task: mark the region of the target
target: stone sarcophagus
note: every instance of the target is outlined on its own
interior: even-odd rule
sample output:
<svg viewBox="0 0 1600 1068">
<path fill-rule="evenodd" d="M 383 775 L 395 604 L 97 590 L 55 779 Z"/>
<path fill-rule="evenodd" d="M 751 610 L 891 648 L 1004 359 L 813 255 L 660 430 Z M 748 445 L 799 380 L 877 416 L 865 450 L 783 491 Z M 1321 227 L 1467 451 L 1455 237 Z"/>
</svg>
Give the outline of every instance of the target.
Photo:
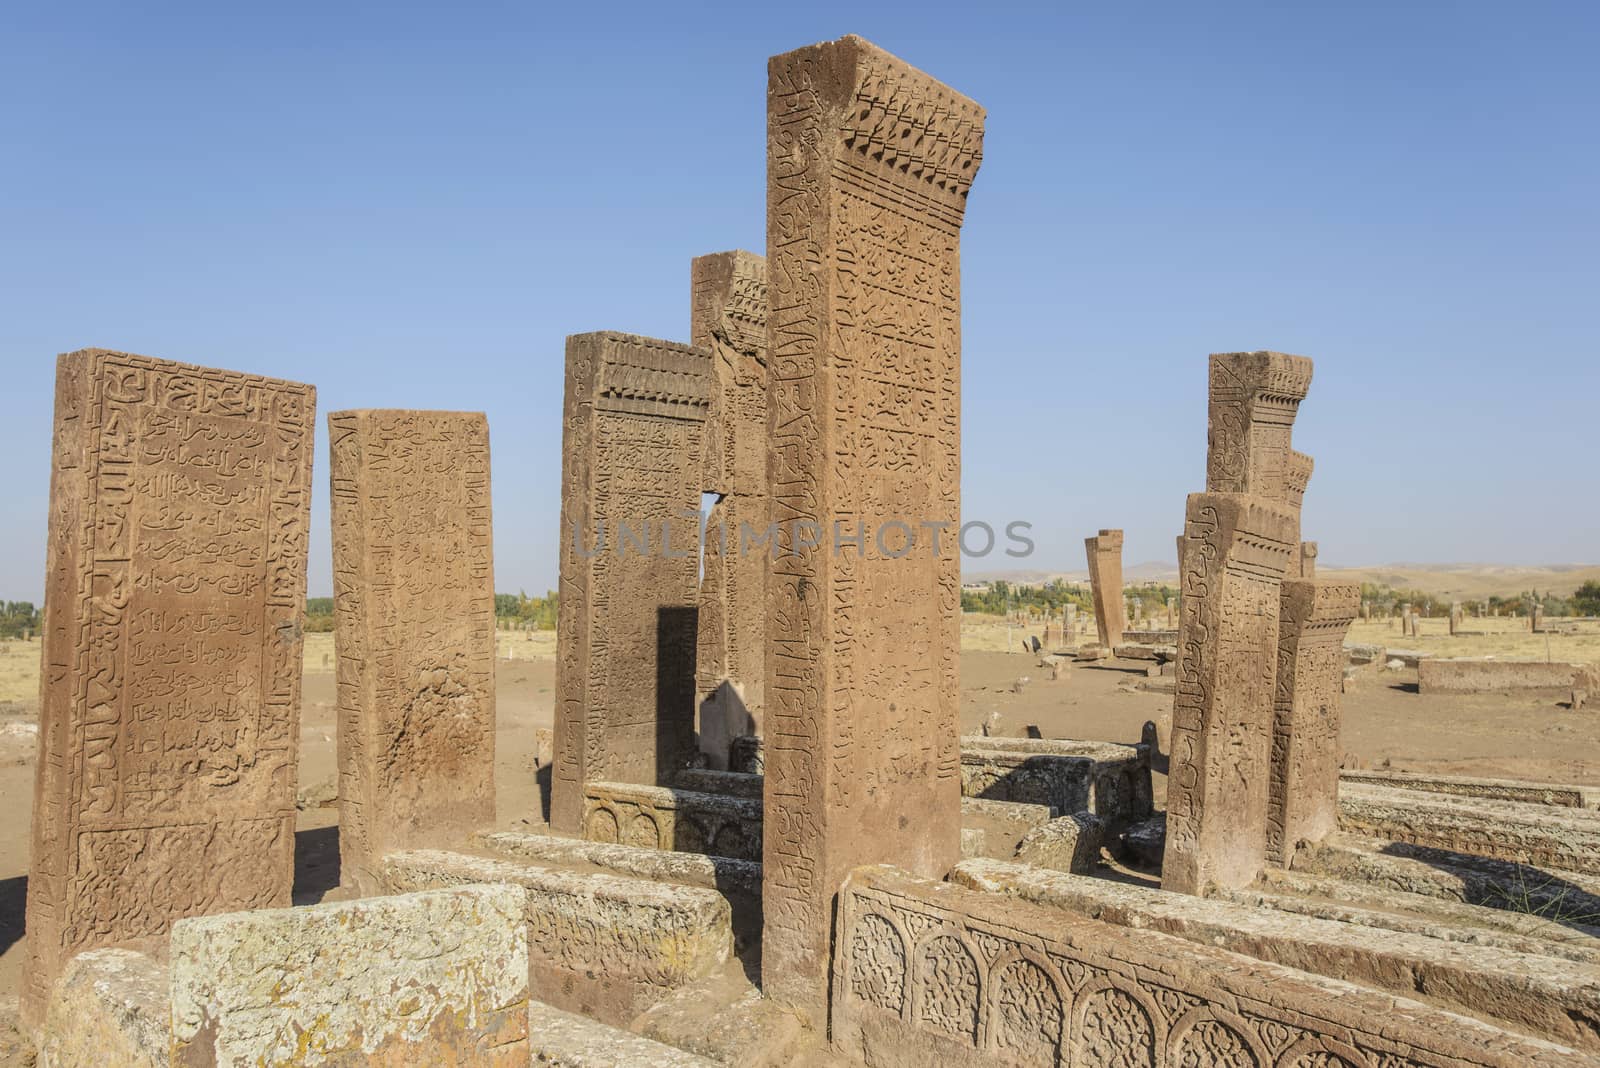
<svg viewBox="0 0 1600 1068">
<path fill-rule="evenodd" d="M 874 867 L 854 871 L 840 895 L 832 1001 L 833 1042 L 845 1053 L 881 1068 L 1096 1065 L 1184 1068 L 1486 1068 L 1580 1066 L 1588 1056 L 1404 998 L 1151 931 L 1123 927 L 1052 908 Z"/>
</svg>

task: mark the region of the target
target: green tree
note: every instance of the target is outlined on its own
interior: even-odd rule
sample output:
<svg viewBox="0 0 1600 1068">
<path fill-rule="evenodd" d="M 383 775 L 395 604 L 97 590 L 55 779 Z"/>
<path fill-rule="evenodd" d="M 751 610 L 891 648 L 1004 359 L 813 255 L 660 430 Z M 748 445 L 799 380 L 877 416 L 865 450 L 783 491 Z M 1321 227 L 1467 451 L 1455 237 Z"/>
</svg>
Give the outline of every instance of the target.
<svg viewBox="0 0 1600 1068">
<path fill-rule="evenodd" d="M 1587 616 L 1600 616 L 1600 581 L 1591 580 L 1582 584 L 1575 590 L 1570 599 L 1570 604 L 1573 612 L 1578 615 Z"/>
</svg>

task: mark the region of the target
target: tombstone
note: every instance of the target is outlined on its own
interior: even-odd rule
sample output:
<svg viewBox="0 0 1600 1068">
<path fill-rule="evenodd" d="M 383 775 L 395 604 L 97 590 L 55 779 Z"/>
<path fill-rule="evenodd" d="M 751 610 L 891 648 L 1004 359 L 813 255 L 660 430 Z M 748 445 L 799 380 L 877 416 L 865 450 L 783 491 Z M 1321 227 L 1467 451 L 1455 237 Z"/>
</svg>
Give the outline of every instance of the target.
<svg viewBox="0 0 1600 1068">
<path fill-rule="evenodd" d="M 1168 630 L 1176 628 L 1176 613 L 1177 599 L 1173 597 L 1166 598 L 1166 626 Z"/>
<path fill-rule="evenodd" d="M 1532 604 L 1530 615 L 1530 627 L 1533 633 L 1537 633 L 1542 632 L 1544 628 L 1544 608 L 1542 602 L 1535 600 Z"/>
<path fill-rule="evenodd" d="M 1206 492 L 1189 496 L 1181 558 L 1180 655 L 1173 716 L 1163 888 L 1198 894 L 1209 884 L 1240 888 L 1252 882 L 1265 866 L 1282 579 L 1297 570 L 1300 542 L 1297 508 L 1290 504 L 1292 477 L 1310 461 L 1290 448 L 1293 420 L 1310 384 L 1312 365 L 1307 358 L 1267 352 L 1212 355 L 1209 366 L 1209 421 Z"/>
<path fill-rule="evenodd" d="M 713 386 L 708 353 L 688 346 L 621 333 L 604 332 L 569 336 L 566 349 L 555 741 L 550 822 L 553 829 L 573 834 L 582 831 L 585 785 L 595 780 L 652 785 L 663 783 L 694 757 L 695 661 L 700 574 L 698 525 L 704 428 Z"/>
<path fill-rule="evenodd" d="M 959 235 L 969 187 L 981 161 L 984 109 L 858 37 L 847 37 L 778 56 L 769 62 L 768 135 L 769 400 L 773 519 L 782 521 L 785 552 L 773 563 L 768 586 L 762 988 L 814 1028 L 826 1024 L 833 904 L 844 875 L 861 864 L 884 863 L 940 879 L 960 856 L 960 763 L 958 733 L 959 557 L 951 542 L 959 524 Z M 939 553 L 925 539 L 898 559 L 879 549 L 874 538 L 823 553 L 796 536 L 800 521 L 823 525 L 836 517 L 859 518 L 875 532 L 891 520 L 947 525 Z"/>
<path fill-rule="evenodd" d="M 1302 541 L 1300 547 L 1300 562 L 1299 577 L 1305 579 L 1316 579 L 1316 563 L 1318 552 L 1318 543 L 1314 541 Z"/>
<path fill-rule="evenodd" d="M 1086 551 L 1099 642 L 1103 648 L 1110 649 L 1121 642 L 1127 623 L 1122 592 L 1122 564 L 1123 530 L 1101 529 L 1096 536 L 1085 539 Z"/>
<path fill-rule="evenodd" d="M 1464 617 L 1463 609 L 1459 602 L 1452 602 L 1450 607 L 1449 618 L 1449 634 L 1454 637 L 1458 632 Z"/>
<path fill-rule="evenodd" d="M 1272 758 L 1267 829 L 1267 859 L 1288 867 L 1299 842 L 1318 842 L 1337 828 L 1344 656 L 1343 643 L 1349 625 L 1355 618 L 1360 598 L 1360 585 L 1305 578 L 1284 580 L 1280 601 L 1278 660 L 1272 738 Z"/>
<path fill-rule="evenodd" d="M 451 844 L 494 822 L 495 698 L 494 680 L 495 634 L 488 422 L 482 413 L 362 409 L 328 416 L 331 474 L 338 731 L 341 880 L 365 895 L 383 892 L 380 864 L 387 852 Z"/>
<path fill-rule="evenodd" d="M 1064 631 L 1063 635 L 1064 643 L 1070 644 L 1076 641 L 1076 635 L 1078 620 L 1078 604 L 1069 602 L 1064 609 Z"/>
<path fill-rule="evenodd" d="M 706 518 L 699 604 L 696 682 L 700 747 L 712 769 L 725 770 L 731 738 L 760 732 L 766 662 L 763 641 L 769 551 L 740 549 L 741 524 L 760 534 L 769 523 L 766 484 L 767 434 L 766 275 L 764 258 L 745 251 L 729 251 L 698 257 L 691 264 L 691 343 L 709 352 L 713 387 L 705 431 L 703 488 L 719 496 Z"/>
<path fill-rule="evenodd" d="M 21 1008 L 34 1023 L 62 963 L 81 950 L 167 932 L 176 918 L 289 904 L 293 870 L 298 730 L 315 390 L 308 385 L 90 348 L 58 360 L 42 661 L 40 735 L 27 906 L 28 956 Z"/>
<path fill-rule="evenodd" d="M 1036 655 L 1042 648 L 1040 640 L 1037 636 L 1032 636 L 1030 640 L 1030 651 Z"/>
</svg>

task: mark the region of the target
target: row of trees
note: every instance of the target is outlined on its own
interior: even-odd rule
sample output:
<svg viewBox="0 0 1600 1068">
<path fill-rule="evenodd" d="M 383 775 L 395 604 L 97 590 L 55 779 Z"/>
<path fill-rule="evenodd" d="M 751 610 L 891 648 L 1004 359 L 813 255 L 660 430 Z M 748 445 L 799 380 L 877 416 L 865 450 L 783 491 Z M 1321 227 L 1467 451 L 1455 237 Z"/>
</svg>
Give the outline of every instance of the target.
<svg viewBox="0 0 1600 1068">
<path fill-rule="evenodd" d="M 961 610 L 969 612 L 1003 615 L 1009 610 L 1035 610 L 1048 615 L 1058 615 L 1067 604 L 1076 604 L 1080 611 L 1093 614 L 1092 588 L 1083 584 L 1069 584 L 1060 580 L 1053 580 L 1042 585 L 1014 585 L 1001 579 L 986 584 L 983 589 L 962 589 Z M 1131 604 L 1134 599 L 1143 599 L 1147 616 L 1164 612 L 1167 599 L 1179 597 L 1179 590 L 1164 584 L 1147 583 L 1140 586 L 1124 588 L 1124 599 Z"/>
<path fill-rule="evenodd" d="M 508 629 L 520 625 L 526 629 L 553 630 L 556 626 L 558 607 L 558 594 L 554 591 L 548 591 L 544 597 L 530 597 L 524 592 L 513 594 L 500 593 L 495 595 L 495 611 L 497 626 Z M 332 597 L 307 598 L 305 615 L 304 630 L 309 633 L 331 632 L 334 628 L 334 606 Z"/>
<path fill-rule="evenodd" d="M 1442 616 L 1448 614 L 1452 600 L 1459 600 L 1468 615 L 1476 614 L 1480 605 L 1490 614 L 1510 615 L 1513 611 L 1527 616 L 1536 602 L 1548 616 L 1600 616 L 1600 582 L 1588 581 L 1581 585 L 1569 597 L 1561 597 L 1548 591 L 1527 590 L 1512 596 L 1491 595 L 1485 598 L 1470 600 L 1445 598 L 1416 589 L 1395 589 L 1383 584 L 1363 583 L 1361 589 L 1362 600 L 1372 605 L 1375 614 L 1387 614 L 1403 603 L 1409 603 L 1414 610 L 1425 616 Z"/>
<path fill-rule="evenodd" d="M 40 624 L 40 613 L 32 602 L 18 601 L 2 601 L 0 605 L 0 638 L 20 638 L 24 633 L 33 634 L 38 632 Z"/>
</svg>

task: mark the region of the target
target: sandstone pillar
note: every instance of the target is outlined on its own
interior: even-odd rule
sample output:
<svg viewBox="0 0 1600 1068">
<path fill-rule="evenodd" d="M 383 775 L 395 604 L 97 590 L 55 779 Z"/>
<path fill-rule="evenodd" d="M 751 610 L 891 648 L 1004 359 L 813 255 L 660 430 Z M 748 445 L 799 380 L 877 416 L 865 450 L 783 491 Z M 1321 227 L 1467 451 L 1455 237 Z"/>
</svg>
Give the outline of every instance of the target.
<svg viewBox="0 0 1600 1068">
<path fill-rule="evenodd" d="M 1287 867 L 1299 842 L 1316 842 L 1337 829 L 1337 794 L 1341 761 L 1343 642 L 1350 623 L 1354 620 L 1360 598 L 1360 585 L 1301 578 L 1284 581 L 1280 598 L 1277 677 L 1272 738 L 1272 760 L 1267 829 L 1267 856 L 1270 861 Z"/>
<path fill-rule="evenodd" d="M 984 111 L 976 104 L 858 37 L 846 37 L 772 58 L 768 92 L 769 464 L 773 520 L 781 524 L 784 551 L 774 563 L 768 586 L 763 969 L 764 991 L 818 1027 L 826 1022 L 831 922 L 838 888 L 850 868 L 877 861 L 938 878 L 959 858 L 960 788 L 958 731 L 960 364 L 959 236 L 968 190 L 981 159 Z"/>
<path fill-rule="evenodd" d="M 758 548 L 741 549 L 741 527 L 759 537 L 769 525 L 766 480 L 767 441 L 766 276 L 764 259 L 749 252 L 729 251 L 695 258 L 691 270 L 691 343 L 709 352 L 714 389 L 705 432 L 705 489 L 720 495 L 706 520 L 698 621 L 697 694 L 700 748 L 712 768 L 725 769 L 732 737 L 761 734 L 765 665 L 764 633 L 766 578 L 771 553 Z"/>
<path fill-rule="evenodd" d="M 568 337 L 566 353 L 556 707 L 550 824 L 567 833 L 581 830 L 585 783 L 598 780 L 657 785 L 691 760 L 694 752 L 694 669 L 699 591 L 699 516 L 705 424 L 713 385 L 707 352 L 681 344 L 604 331 Z"/>
<path fill-rule="evenodd" d="M 331 468 L 337 682 L 341 879 L 364 894 L 381 893 L 380 864 L 388 851 L 460 843 L 472 831 L 493 825 L 495 813 L 494 603 L 488 424 L 483 413 L 364 409 L 332 413 L 328 420 Z"/>
<path fill-rule="evenodd" d="M 1127 623 L 1122 588 L 1122 564 L 1123 530 L 1101 529 L 1096 536 L 1085 539 L 1086 550 L 1099 642 L 1107 650 L 1120 643 Z"/>
<path fill-rule="evenodd" d="M 299 704 L 315 390 L 302 384 L 95 349 L 66 354 L 58 360 L 42 662 L 40 725 L 27 908 L 28 960 L 22 997 L 24 1015 L 34 1023 L 63 961 L 83 949 L 164 933 L 180 917 L 289 904 L 293 865 Z"/>
<path fill-rule="evenodd" d="M 1189 496 L 1180 560 L 1182 584 L 1178 676 L 1174 705 L 1163 887 L 1198 894 L 1210 883 L 1236 887 L 1251 883 L 1265 864 L 1279 640 L 1280 587 L 1285 575 L 1297 575 L 1300 567 L 1299 505 L 1312 469 L 1310 458 L 1291 450 L 1292 423 L 1311 382 L 1311 360 L 1267 351 L 1213 355 L 1210 360 L 1207 492 Z"/>
</svg>

